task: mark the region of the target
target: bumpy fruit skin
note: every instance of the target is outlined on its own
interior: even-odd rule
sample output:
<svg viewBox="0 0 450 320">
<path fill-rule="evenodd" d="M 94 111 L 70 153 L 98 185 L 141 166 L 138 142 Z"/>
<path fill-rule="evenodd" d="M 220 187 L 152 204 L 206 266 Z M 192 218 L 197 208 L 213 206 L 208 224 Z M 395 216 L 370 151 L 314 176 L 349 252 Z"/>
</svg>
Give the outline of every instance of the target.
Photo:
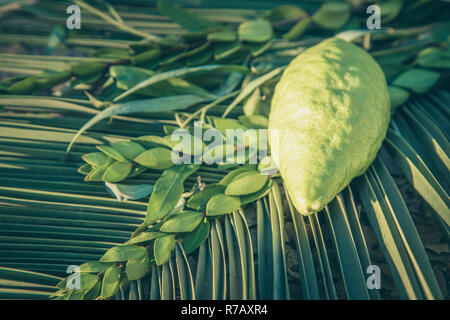
<svg viewBox="0 0 450 320">
<path fill-rule="evenodd" d="M 374 159 L 384 139 L 390 119 L 390 102 L 385 77 L 381 69 L 371 56 L 362 49 L 353 44 L 337 38 L 330 38 L 304 51 L 289 64 L 276 87 L 271 106 L 269 122 L 269 141 L 273 158 L 287 187 L 289 195 L 296 209 L 304 215 L 320 211 L 357 176 L 364 173 Z"/>
</svg>

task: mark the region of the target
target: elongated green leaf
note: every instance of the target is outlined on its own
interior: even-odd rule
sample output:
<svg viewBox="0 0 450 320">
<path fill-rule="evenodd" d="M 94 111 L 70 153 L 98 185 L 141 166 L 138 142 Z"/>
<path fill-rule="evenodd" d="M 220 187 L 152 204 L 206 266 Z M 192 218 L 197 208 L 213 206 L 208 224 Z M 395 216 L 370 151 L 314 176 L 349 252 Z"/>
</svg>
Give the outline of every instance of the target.
<svg viewBox="0 0 450 320">
<path fill-rule="evenodd" d="M 424 93 L 431 89 L 437 82 L 440 77 L 439 73 L 431 70 L 423 69 L 417 69 L 410 69 L 406 71 L 397 77 L 393 82 L 393 84 L 402 87 L 406 88 L 418 93 Z"/>
<path fill-rule="evenodd" d="M 158 112 L 178 110 L 186 109 L 187 108 L 198 103 L 209 100 L 207 98 L 194 95 L 180 95 L 182 96 L 165 97 L 150 99 L 136 100 L 112 105 L 101 112 L 84 124 L 72 139 L 68 147 L 66 152 L 70 151 L 73 145 L 80 135 L 100 121 L 115 115 L 142 112 Z"/>
<path fill-rule="evenodd" d="M 337 249 L 338 260 L 340 265 L 347 297 L 352 300 L 366 300 L 370 299 L 365 277 L 365 272 L 362 268 L 356 248 L 356 245 L 352 236 L 349 224 L 345 212 L 345 207 L 341 195 L 338 195 L 332 202 L 328 204 L 325 210 L 333 237 L 334 243 Z"/>
<path fill-rule="evenodd" d="M 194 282 L 190 266 L 185 252 L 182 245 L 179 242 L 175 249 L 176 255 L 176 262 L 177 276 L 179 284 L 180 296 L 181 300 L 195 300 L 195 295 Z"/>
<path fill-rule="evenodd" d="M 320 299 L 319 289 L 317 281 L 317 275 L 316 273 L 313 259 L 304 217 L 296 211 L 288 195 L 287 194 L 289 208 L 290 210 L 296 236 L 296 243 L 299 268 L 301 279 L 303 297 L 306 299 Z"/>
<path fill-rule="evenodd" d="M 398 135 L 392 131 L 389 131 L 386 141 L 386 146 L 398 164 L 409 181 L 413 184 L 415 188 L 430 205 L 449 226 L 450 224 L 450 213 L 448 209 L 449 198 L 446 192 L 431 173 L 418 154 Z"/>
<path fill-rule="evenodd" d="M 188 30 L 194 32 L 204 30 L 202 29 L 213 27 L 219 25 L 217 23 L 212 21 L 189 12 L 182 8 L 177 4 L 173 4 L 166 0 L 158 0 L 158 9 L 164 14 L 170 17 L 172 20 Z"/>
<path fill-rule="evenodd" d="M 153 231 L 145 231 L 134 237 L 126 242 L 126 244 L 137 244 L 147 242 L 162 236 L 165 235 L 163 232 Z"/>
<path fill-rule="evenodd" d="M 135 86 L 126 91 L 114 99 L 115 102 L 119 101 L 143 88 L 162 81 L 172 78 L 201 73 L 221 70 L 228 71 L 240 72 L 244 73 L 248 70 L 245 67 L 233 65 L 204 65 L 204 66 L 185 68 L 178 69 L 157 74 L 150 78 L 139 83 Z M 177 96 L 179 100 L 183 100 L 183 97 Z M 180 107 L 176 108 L 179 109 Z"/>
</svg>

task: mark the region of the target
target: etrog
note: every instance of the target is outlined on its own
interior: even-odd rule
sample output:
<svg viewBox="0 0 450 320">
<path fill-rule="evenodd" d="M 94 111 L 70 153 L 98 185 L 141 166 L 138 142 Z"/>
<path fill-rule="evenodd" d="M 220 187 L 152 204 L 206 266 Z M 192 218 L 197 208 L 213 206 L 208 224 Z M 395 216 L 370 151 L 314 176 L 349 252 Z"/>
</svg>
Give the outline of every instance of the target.
<svg viewBox="0 0 450 320">
<path fill-rule="evenodd" d="M 320 211 L 342 190 L 350 183 L 353 178 L 364 173 L 375 158 L 385 136 L 390 118 L 390 102 L 385 77 L 381 69 L 371 56 L 358 46 L 337 38 L 330 38 L 304 51 L 289 64 L 276 87 L 271 105 L 269 124 L 269 141 L 273 158 L 287 187 L 290 198 L 298 211 L 305 215 Z"/>
</svg>

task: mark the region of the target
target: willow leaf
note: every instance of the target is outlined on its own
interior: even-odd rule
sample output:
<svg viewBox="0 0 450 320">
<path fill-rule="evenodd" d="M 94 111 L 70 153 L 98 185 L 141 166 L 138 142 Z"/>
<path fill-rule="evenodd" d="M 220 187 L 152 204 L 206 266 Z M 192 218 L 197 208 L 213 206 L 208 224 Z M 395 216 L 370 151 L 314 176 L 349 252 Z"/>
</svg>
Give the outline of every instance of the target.
<svg viewBox="0 0 450 320">
<path fill-rule="evenodd" d="M 97 123 L 104 119 L 108 118 L 114 115 L 142 112 L 148 112 L 150 113 L 167 111 L 182 110 L 201 102 L 207 101 L 207 98 L 194 95 L 181 95 L 179 96 L 165 97 L 150 99 L 136 100 L 112 105 L 101 112 L 84 124 L 78 131 L 72 139 L 66 151 L 68 153 L 79 136 Z"/>
</svg>

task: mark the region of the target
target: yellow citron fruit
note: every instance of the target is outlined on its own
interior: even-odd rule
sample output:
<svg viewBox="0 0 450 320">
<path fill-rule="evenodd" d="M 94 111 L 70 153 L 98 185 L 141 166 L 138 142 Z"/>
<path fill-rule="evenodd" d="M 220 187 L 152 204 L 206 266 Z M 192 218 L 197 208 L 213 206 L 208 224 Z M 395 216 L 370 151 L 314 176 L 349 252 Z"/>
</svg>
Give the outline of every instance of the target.
<svg viewBox="0 0 450 320">
<path fill-rule="evenodd" d="M 364 173 L 374 159 L 386 134 L 390 118 L 390 101 L 385 77 L 381 69 L 372 57 L 362 49 L 353 44 L 337 38 L 330 38 L 304 51 L 289 64 L 276 87 L 271 106 L 269 122 L 269 140 L 272 156 L 287 187 L 289 195 L 296 209 L 301 213 L 307 215 L 321 210 L 356 177 Z"/>
</svg>

